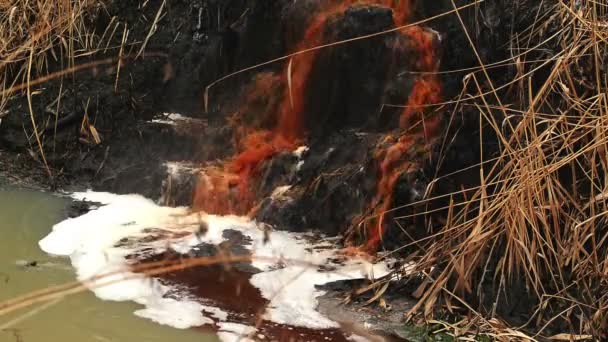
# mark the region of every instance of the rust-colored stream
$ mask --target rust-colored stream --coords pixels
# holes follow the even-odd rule
[[[215,214],[234,214],[245,215],[255,206],[257,199],[253,187],[260,164],[281,152],[293,150],[306,139],[305,122],[305,93],[308,88],[310,75],[318,56],[317,50],[295,56],[285,65],[282,76],[285,86],[274,115],[274,128],[263,130],[252,128],[244,129],[247,133],[238,142],[237,148],[240,152],[221,166],[207,171],[200,179],[194,195],[193,208]],[[378,152],[380,170],[377,191],[370,205],[377,219],[368,225],[365,250],[372,252],[377,249],[381,241],[385,226],[384,213],[390,209],[393,199],[393,189],[400,175],[416,166],[414,162],[408,159],[408,150],[424,136],[424,141],[429,141],[438,134],[440,122],[438,117],[425,117],[424,112],[426,105],[439,102],[441,89],[439,79],[432,72],[437,71],[438,65],[434,47],[434,34],[419,26],[410,26],[399,32],[408,38],[418,55],[415,67],[421,71],[428,72],[416,80],[405,107],[400,116],[400,128],[405,132],[391,144]],[[295,46],[295,52],[323,44],[325,28],[329,19],[344,12],[348,7],[361,1],[351,0],[332,1],[321,8],[310,20],[302,38]],[[401,26],[409,22],[412,11],[412,0],[382,0],[367,2],[392,8],[395,25]],[[261,95],[267,96],[268,87],[260,88]]]

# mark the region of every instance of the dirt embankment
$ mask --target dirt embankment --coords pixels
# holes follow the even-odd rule
[[[592,10],[582,5],[569,11],[553,1],[521,4],[504,1],[460,4],[463,8],[456,14],[452,1],[266,1],[177,1],[151,2],[111,2],[86,12],[87,23],[109,48],[75,58],[74,65],[122,57],[33,87],[32,113],[25,95],[18,95],[7,102],[0,126],[0,148],[14,161],[31,160],[9,170],[11,177],[29,178],[18,169],[43,170],[30,178],[52,187],[86,186],[119,193],[137,192],[172,205],[190,205],[210,212],[248,214],[277,228],[298,231],[316,229],[330,235],[345,234],[346,243],[369,252],[394,250],[407,261],[433,264],[432,281],[416,280],[398,289],[433,304],[456,293],[480,311],[497,315],[514,323],[526,323],[535,306],[544,303],[542,293],[572,293],[563,283],[579,276],[600,281],[583,270],[570,268],[558,277],[535,257],[530,270],[523,255],[559,235],[570,222],[568,212],[590,213],[565,193],[576,193],[588,199],[596,180],[572,182],[584,167],[563,150],[554,153],[571,164],[533,160],[532,145],[547,153],[557,142],[545,140],[535,146],[535,134],[559,125],[550,114],[536,124],[526,116],[552,112],[556,105],[574,109],[576,100],[559,98],[557,87],[587,99],[594,97],[585,66],[573,66],[559,83],[546,84],[560,72],[546,62],[572,56],[563,41],[579,30],[563,32]],[[510,215],[504,203],[491,201],[507,194],[521,194],[509,199],[515,208],[532,189],[517,172],[516,154],[556,177],[534,178],[537,184],[560,184],[539,190],[533,197],[544,198],[557,192],[572,201],[567,207],[534,202],[513,211],[531,214]],[[601,331],[602,309],[594,304],[580,309],[588,333]],[[543,315],[525,328],[559,327]],[[31,116],[35,119],[45,153],[43,157],[33,131]],[[49,59],[49,71],[65,69],[58,60]],[[553,207],[539,223],[533,211]],[[224,76],[260,63],[264,64],[213,83]],[[605,247],[584,243],[584,250],[605,251]],[[585,303],[598,299],[597,292],[579,300]],[[550,303],[558,313],[566,302]],[[489,279],[495,271],[510,278]],[[553,233],[542,229],[553,219]],[[551,245],[541,255],[559,252]],[[539,286],[545,279],[553,279],[550,287]],[[575,315],[560,318],[581,323]],[[558,245],[577,245],[564,238]],[[549,268],[570,263],[555,261]],[[308,53],[286,56],[309,48]],[[314,47],[341,42],[318,50]]]

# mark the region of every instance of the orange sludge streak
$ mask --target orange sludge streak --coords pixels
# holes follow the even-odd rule
[[[284,89],[275,114],[275,126],[269,130],[254,130],[244,127],[241,131],[250,131],[238,144],[239,153],[228,161],[220,168],[208,170],[200,179],[195,192],[193,208],[217,214],[246,214],[255,204],[256,199],[253,182],[261,164],[278,153],[295,149],[306,137],[305,106],[306,91],[310,81],[310,75],[318,56],[318,50],[294,56],[285,67],[282,77],[290,81]],[[399,178],[403,173],[415,168],[417,164],[406,159],[410,151],[422,135],[427,142],[437,135],[440,124],[439,117],[424,118],[424,108],[429,104],[439,102],[441,89],[440,83],[434,74],[429,74],[416,80],[405,107],[400,116],[400,127],[407,131],[396,142],[381,152],[380,173],[376,194],[371,204],[375,211],[377,218],[367,229],[368,236],[365,249],[371,252],[376,251],[382,239],[385,226],[385,212],[391,209],[393,199],[393,190]],[[333,1],[319,10],[310,21],[301,40],[295,47],[295,51],[301,51],[324,43],[325,29],[329,18],[345,11],[350,6],[359,1],[353,0]],[[407,37],[419,55],[416,68],[425,71],[436,71],[438,65],[433,46],[433,35],[423,28],[412,25],[400,33]],[[370,2],[392,8],[394,25],[403,26],[410,18],[412,11],[411,0],[378,0]],[[269,96],[253,92],[252,96]],[[410,126],[422,120],[422,125]]]
[[[225,164],[223,172],[216,172],[212,175],[205,175],[199,182],[196,189],[193,204],[194,209],[220,214],[245,214],[254,206],[255,198],[251,184],[260,164],[278,153],[295,149],[305,136],[305,126],[304,109],[305,93],[313,67],[318,56],[317,50],[292,57],[289,64],[285,66],[284,77],[292,80],[285,89],[276,114],[276,126],[271,130],[262,131],[258,130],[248,134],[240,144],[241,152]],[[338,3],[334,3],[321,10],[311,21],[302,39],[296,46],[295,51],[299,51],[322,44],[327,20],[333,16],[346,10],[355,0],[350,0]],[[209,180],[218,177],[225,181]],[[287,72],[292,72],[289,78]],[[214,194],[208,193],[214,190]],[[232,202],[238,202],[237,206]]]
[[[372,253],[376,252],[382,241],[386,224],[386,216],[392,207],[394,199],[394,189],[401,175],[413,171],[417,168],[417,163],[411,159],[415,157],[414,145],[421,140],[428,143],[439,134],[441,121],[439,116],[425,117],[424,113],[426,106],[441,102],[441,85],[435,72],[438,70],[438,62],[434,47],[434,34],[419,26],[406,27],[402,32],[409,40],[418,53],[419,57],[415,66],[418,70],[429,72],[415,81],[406,105],[400,116],[400,128],[405,130],[402,136],[391,146],[382,151],[380,165],[380,178],[378,183],[376,195],[372,202],[373,218],[367,228],[367,241],[363,247],[365,251]],[[397,25],[403,25],[408,18],[410,13],[409,1],[402,1],[398,10],[394,11],[394,20]]]

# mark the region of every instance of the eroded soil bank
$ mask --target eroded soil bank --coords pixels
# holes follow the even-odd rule
[[[37,170],[35,182],[57,188],[90,186],[98,190],[141,194],[173,204],[192,205],[222,213],[234,211],[251,214],[281,229],[300,230],[316,229],[331,234],[344,233],[362,216],[376,213],[377,209],[403,205],[421,199],[436,167],[437,144],[446,111],[434,112],[442,98],[450,98],[464,72],[431,79],[425,74],[474,65],[455,17],[444,13],[450,9],[448,3],[425,4],[413,2],[343,3],[312,1],[261,3],[254,1],[168,1],[145,49],[149,53],[123,60],[118,76],[115,64],[101,65],[74,74],[72,83],[56,80],[45,83],[33,103],[51,176],[46,178],[42,160],[32,136],[22,133],[32,129],[26,98],[13,98],[1,123],[1,148],[17,162],[6,163],[16,169]],[[91,13],[91,22],[100,30],[117,21],[129,28],[129,41],[136,42],[149,34],[149,25],[140,17],[154,17],[160,7],[119,4],[108,4],[105,10]],[[436,15],[440,18],[392,32],[271,63],[226,79],[205,91],[205,86],[234,71],[314,46],[380,32]],[[478,151],[472,139],[456,139],[450,143],[444,173],[475,160]],[[224,179],[236,176],[236,194],[214,183],[216,194],[197,202],[195,187],[205,187],[197,172],[203,169],[208,177],[221,172]],[[293,201],[269,201],[270,195],[279,187],[284,187],[280,195]],[[231,202],[247,202],[241,208],[230,208]],[[82,64],[102,57],[82,57]],[[104,55],[113,56],[114,50],[107,50]],[[169,174],[176,177],[167,185]],[[492,14],[495,4],[486,9]]]
[[[340,245],[352,252],[393,252],[403,265],[425,253],[428,240],[453,217],[452,203],[471,203],[471,212],[482,207],[474,191],[482,182],[477,165],[497,157],[502,152],[497,133],[486,127],[506,130],[517,113],[507,117],[501,103],[520,102],[523,96],[508,83],[523,72],[522,65],[511,62],[514,32],[526,32],[542,14],[554,9],[554,2],[524,3],[496,1],[458,3],[461,8],[457,15],[452,1],[338,1],[173,0],[159,4],[145,1],[111,2],[88,13],[98,36],[112,28],[109,48],[75,60],[77,65],[122,55],[121,62],[101,64],[34,87],[33,113],[46,153],[42,156],[34,138],[26,96],[11,99],[0,125],[0,142],[3,170],[12,181],[56,189],[92,189],[122,194],[137,193],[169,206],[188,206],[214,214],[248,215],[276,230],[319,232],[327,236],[341,236]],[[530,310],[539,300],[520,279],[511,282],[509,298],[498,295],[505,283],[485,277],[486,269],[479,276],[479,292],[450,278],[450,286],[465,290],[463,296],[481,312],[490,312],[513,324],[527,324],[527,330],[546,326],[541,321],[529,323]],[[392,284],[381,301],[365,302],[373,296],[368,293],[335,317],[368,308],[377,314],[392,306],[386,321],[402,323],[408,310],[428,287],[428,283],[417,277]],[[527,51],[526,58],[537,72],[529,78],[530,91],[540,90],[550,71],[542,62],[563,49],[550,39],[540,50]],[[211,269],[194,269],[169,276],[187,282],[223,278]],[[477,91],[485,95],[487,123],[480,124],[480,111],[475,105],[461,106],[455,101]],[[326,298],[336,297],[362,284],[337,283]],[[560,28],[555,20],[541,27],[543,35],[550,36]],[[50,61],[49,70],[63,69],[59,61]],[[224,277],[238,283],[238,272]],[[265,305],[261,300],[250,313]],[[489,68],[480,71],[480,60]],[[549,331],[560,326],[547,324]]]

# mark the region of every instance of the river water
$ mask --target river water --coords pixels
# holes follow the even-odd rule
[[[132,315],[141,306],[130,302],[111,302],[98,300],[93,293],[86,291],[65,298],[45,308],[39,305],[6,315],[0,316],[0,342],[51,342],[55,341],[70,342],[167,342],[206,342],[219,340],[214,336],[190,329],[181,330],[157,324],[151,321]],[[60,257],[52,257],[40,250],[38,241],[48,234],[52,226],[65,218],[64,210],[69,200],[50,194],[33,191],[0,188],[0,303],[24,294],[51,286],[72,282],[76,278],[69,259]],[[40,311],[28,317],[28,313],[35,309]],[[37,266],[27,266],[34,260]]]

